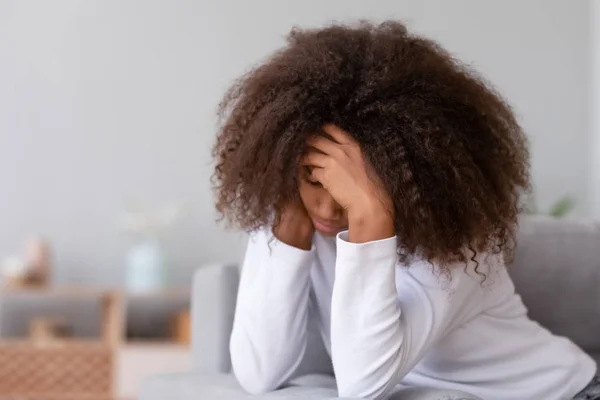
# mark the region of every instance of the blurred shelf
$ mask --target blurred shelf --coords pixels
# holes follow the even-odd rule
[[[191,296],[191,290],[188,288],[182,288],[175,287],[171,288],[167,288],[149,291],[139,292],[122,292],[128,298],[135,298],[133,299],[142,298],[185,298]]]
[[[71,318],[71,325],[90,319],[98,322],[99,331],[92,337],[73,337],[37,342],[26,337],[8,337],[0,339],[0,350],[26,351],[30,354],[52,355],[56,352],[76,353],[80,350],[93,353],[103,351],[109,353],[112,386],[118,398],[135,398],[144,379],[154,375],[187,371],[192,368],[190,344],[171,339],[174,318],[183,312],[189,312],[191,289],[182,287],[167,287],[163,289],[140,292],[129,292],[123,288],[65,285],[43,287],[0,287],[0,297],[3,302],[0,308],[6,315],[23,319],[25,324],[37,317],[57,317]]]
[[[85,347],[91,347],[96,346],[100,348],[102,347],[106,347],[106,343],[100,338],[74,338],[46,341],[36,341],[26,338],[2,338],[0,341],[0,346],[10,345],[12,347],[19,347],[52,348],[62,347],[67,346],[72,347],[76,347],[80,346]]]
[[[167,288],[141,292],[130,292],[122,288],[109,288],[78,286],[50,286],[48,287],[0,287],[0,295],[50,295],[60,297],[74,297],[87,298],[103,296],[109,294],[117,294],[127,298],[137,299],[142,298],[185,298],[191,295],[191,291],[189,288],[179,287],[167,287]]]
[[[4,287],[0,288],[0,295],[50,295],[60,297],[98,297],[113,293],[119,293],[120,291],[107,288],[102,288],[79,286],[50,286],[48,287]]]
[[[130,340],[124,340],[121,346],[128,346],[142,348],[188,348],[191,346],[188,344],[182,343],[171,340],[151,339],[132,339]]]

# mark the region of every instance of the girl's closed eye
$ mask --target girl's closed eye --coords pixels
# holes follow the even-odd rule
[[[318,181],[314,180],[311,178],[312,174],[312,168],[314,167],[308,166],[304,166],[303,171],[304,169],[304,180],[309,184],[316,187],[322,187],[322,184]]]

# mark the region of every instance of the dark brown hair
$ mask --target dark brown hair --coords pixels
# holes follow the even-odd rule
[[[394,202],[399,254],[408,256],[418,254],[431,262],[466,261],[465,247],[473,252],[506,250],[513,243],[522,192],[529,188],[529,159],[526,139],[509,106],[487,82],[432,41],[409,33],[403,24],[389,21],[379,25],[363,22],[352,25],[334,25],[315,30],[293,29],[288,37],[288,45],[234,83],[220,105],[221,126],[214,149],[216,165],[213,181],[217,196],[216,207],[223,217],[244,229],[252,230],[268,224],[281,205],[298,197],[298,166],[308,137],[320,131],[325,122],[338,125],[358,141],[365,156],[386,186]]]

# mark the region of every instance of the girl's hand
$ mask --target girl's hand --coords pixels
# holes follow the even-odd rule
[[[312,240],[315,230],[314,226],[302,202],[299,200],[284,207],[281,214],[280,223],[274,227],[273,233],[278,240],[291,246],[304,250],[310,250],[312,246]]]
[[[380,179],[373,173],[367,172],[369,167],[363,156],[359,144],[344,131],[333,125],[325,125],[324,130],[332,139],[321,136],[315,136],[308,142],[309,150],[308,154],[304,157],[303,164],[311,167],[311,178],[321,183],[334,199],[347,210],[349,223],[349,240],[353,242],[362,242],[387,238],[394,235],[394,210],[393,203],[386,189]]]

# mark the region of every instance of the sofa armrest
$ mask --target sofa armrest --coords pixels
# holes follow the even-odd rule
[[[228,372],[231,367],[229,349],[229,340],[233,322],[239,277],[239,271],[236,265],[208,265],[197,270],[193,278],[191,310],[192,320],[192,353],[194,372],[211,373]]]

